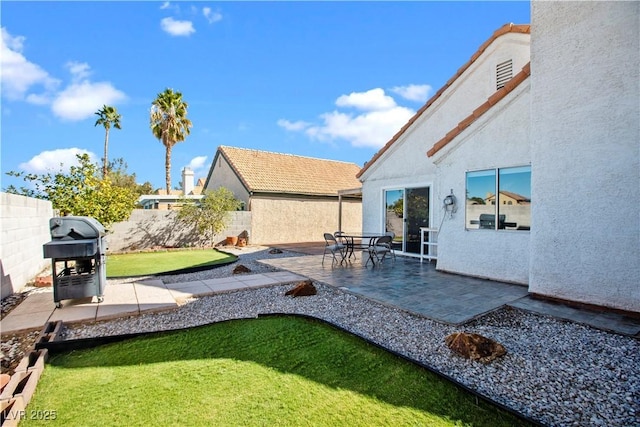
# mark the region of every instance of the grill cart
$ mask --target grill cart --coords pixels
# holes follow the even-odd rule
[[[43,245],[44,258],[52,258],[53,291],[56,307],[60,308],[62,300],[97,296],[99,302],[103,302],[104,289],[106,285],[106,255],[107,245],[104,227],[95,218],[80,216],[52,217],[49,222],[52,241]]]

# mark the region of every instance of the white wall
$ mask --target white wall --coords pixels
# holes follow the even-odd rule
[[[437,266],[439,270],[509,282],[527,284],[529,273],[529,231],[497,230],[466,230],[465,225],[466,171],[529,165],[530,161],[530,93],[529,80],[526,80],[475,122],[460,135],[432,157],[438,169],[438,177],[435,210],[437,227],[441,225],[438,240],[438,257]],[[457,199],[457,212],[452,216],[442,210],[442,201],[452,190]]]
[[[383,208],[382,193],[383,189],[430,185],[436,181],[436,170],[431,159],[427,158],[426,153],[431,147],[496,92],[496,65],[508,59],[513,59],[513,74],[517,74],[529,60],[529,34],[515,33],[507,33],[494,41],[461,76],[456,79],[451,85],[375,163],[362,175],[363,187],[363,228],[367,231],[380,231],[383,226]],[[438,196],[430,211],[438,210],[441,198]],[[436,188],[436,194],[442,195],[444,191],[449,192],[449,186],[443,189]],[[437,218],[431,217],[431,225],[436,224]]]
[[[7,193],[0,193],[0,259],[1,293],[2,298],[19,291],[28,283],[34,279],[51,261],[43,257],[42,245],[51,240],[49,225],[49,221],[53,214],[51,202]]]
[[[553,2],[533,1],[532,6],[532,55],[531,76],[532,98],[532,185],[533,211],[531,238],[532,250],[530,284],[531,292],[560,298],[640,312],[640,24],[640,2]]]

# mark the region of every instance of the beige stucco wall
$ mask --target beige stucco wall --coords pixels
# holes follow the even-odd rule
[[[221,187],[224,187],[232,191],[236,199],[237,199],[245,203],[245,209],[250,209],[249,204],[249,199],[250,195],[231,167],[222,155],[218,155],[214,161],[216,162],[215,167],[212,166],[211,176],[209,176],[205,190],[215,190]]]
[[[5,193],[0,193],[0,264],[1,286],[1,297],[3,298],[15,292],[19,291],[39,273],[50,264],[50,260],[43,257],[42,245],[51,240],[49,225],[49,220],[54,214],[51,202],[23,196]]]
[[[533,1],[532,6],[532,21],[534,36],[532,41],[531,94],[532,199],[531,260],[530,291],[560,298],[640,312],[640,143],[640,2],[553,2]]]
[[[337,199],[300,199],[296,200],[264,196],[251,198],[252,218],[250,243],[261,244],[323,241],[323,232],[329,232],[334,233],[338,226],[338,204]],[[347,230],[362,230],[362,205],[360,201],[352,201],[345,199],[342,205],[342,229]]]

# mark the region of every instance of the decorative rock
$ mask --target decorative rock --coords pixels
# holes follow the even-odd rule
[[[248,273],[252,271],[247,267],[241,264],[240,264],[233,269],[232,273],[235,274]]]
[[[279,254],[283,253],[283,251],[279,249],[275,248],[274,248],[269,251],[269,254]]]
[[[53,283],[53,279],[52,276],[40,276],[35,279],[34,287],[51,287]]]
[[[316,295],[317,291],[311,280],[306,280],[304,281],[298,282],[296,286],[292,289],[286,292],[285,296],[291,295],[292,297],[303,296],[307,296]]]
[[[488,363],[499,357],[507,353],[505,347],[495,341],[478,334],[461,332],[457,332],[449,335],[445,339],[446,345],[454,352],[466,358],[479,361],[483,363]]]

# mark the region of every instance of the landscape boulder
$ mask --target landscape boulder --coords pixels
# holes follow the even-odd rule
[[[248,273],[252,271],[247,267],[241,264],[240,264],[233,269],[232,273],[235,274]]]
[[[457,332],[450,335],[445,338],[445,343],[452,351],[461,356],[484,363],[488,363],[506,354],[506,350],[504,346],[493,340],[478,334],[462,332]]]
[[[291,295],[292,297],[303,296],[309,296],[317,294],[317,290],[313,284],[311,280],[306,280],[304,281],[298,282],[294,288],[286,292],[285,296]]]

